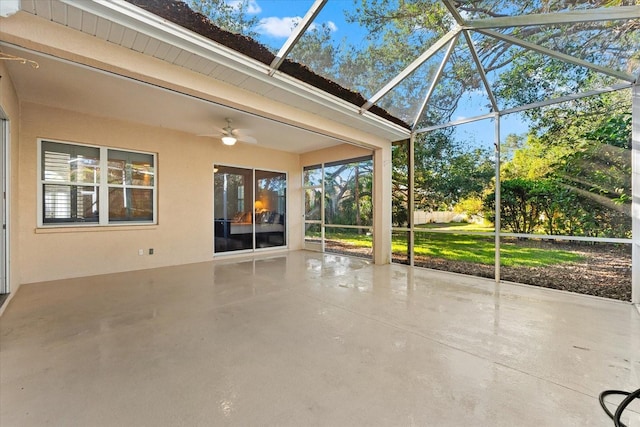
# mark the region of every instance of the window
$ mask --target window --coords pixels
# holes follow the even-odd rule
[[[154,169],[154,155],[114,150],[108,150],[108,171],[109,203],[109,221],[153,221]]]
[[[40,225],[84,224],[103,225],[125,223],[156,223],[156,154],[126,151],[59,142],[39,140],[40,167],[39,176]]]
[[[98,222],[99,214],[100,150],[97,148],[43,141],[41,146],[43,205],[43,223],[77,222]]]

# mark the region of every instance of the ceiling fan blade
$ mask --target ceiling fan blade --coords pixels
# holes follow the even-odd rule
[[[251,144],[256,144],[258,143],[257,139],[251,136],[247,135],[238,135],[237,137],[238,141]]]
[[[252,133],[251,129],[243,128],[234,128],[233,131],[234,134],[247,135],[251,135]]]
[[[246,129],[236,129],[232,128],[230,119],[226,119],[227,121],[227,126],[223,128],[217,128],[214,133],[200,134],[196,136],[205,137],[209,137],[220,138],[226,136],[231,136],[236,137],[238,141],[251,144],[257,144],[257,139],[250,135],[252,130]]]
[[[226,135],[226,133],[224,129],[216,128],[214,128],[212,132],[204,134],[197,134],[197,136],[208,137],[221,137],[225,135]]]

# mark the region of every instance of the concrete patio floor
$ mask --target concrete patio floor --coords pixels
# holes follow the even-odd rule
[[[355,258],[301,251],[116,274],[23,285],[0,319],[0,424],[4,426],[256,426],[260,425],[297,426],[613,426],[598,404],[597,395],[608,388],[631,390],[640,387],[640,314],[631,304],[531,287],[396,265],[377,266]],[[623,419],[632,426],[640,426],[640,411],[635,404]]]

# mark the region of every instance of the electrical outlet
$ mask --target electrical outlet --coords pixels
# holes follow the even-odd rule
[[[155,249],[151,248],[148,250],[148,254],[150,255],[153,255],[154,254],[154,250]]]
[[[143,254],[144,256],[144,251],[143,249],[139,249],[138,251],[138,255],[142,256]]]

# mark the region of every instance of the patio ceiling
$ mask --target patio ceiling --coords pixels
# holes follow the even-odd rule
[[[93,115],[181,131],[193,135],[210,135],[225,124],[224,118],[231,118],[234,128],[251,129],[251,135],[257,137],[259,146],[288,152],[301,153],[340,144],[340,140],[218,104],[154,86],[120,76],[49,56],[27,51],[4,44],[0,44],[2,52],[36,61],[39,65],[38,69],[13,61],[6,63],[17,91],[24,102],[31,102]],[[219,144],[219,140],[206,136],[212,139],[212,143]]]

